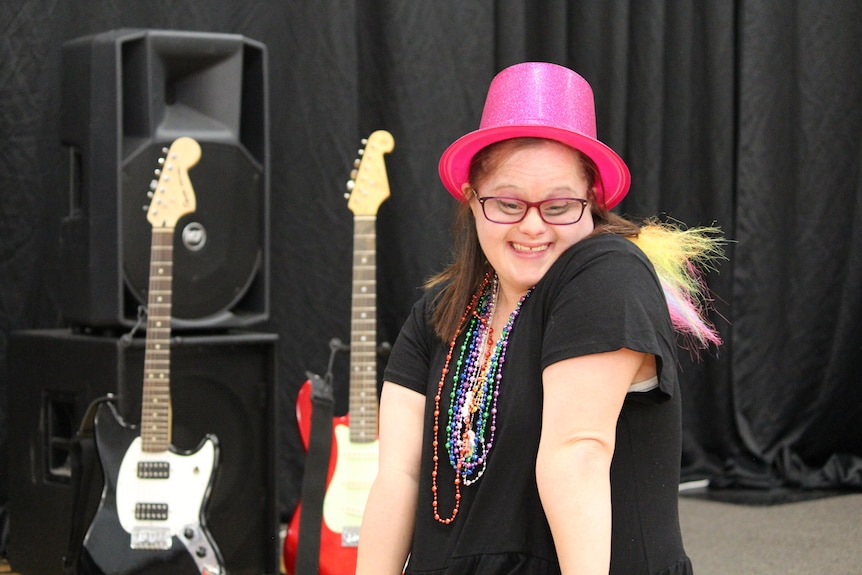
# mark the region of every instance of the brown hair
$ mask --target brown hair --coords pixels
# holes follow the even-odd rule
[[[470,300],[485,275],[491,268],[483,253],[478,239],[475,220],[468,201],[464,201],[458,206],[454,222],[454,261],[446,269],[429,279],[425,285],[426,289],[443,283],[441,291],[436,297],[431,321],[436,334],[444,341],[448,341],[459,327],[459,323]],[[596,201],[595,188],[600,179],[597,167],[590,158],[578,150],[574,150],[582,165],[589,189],[588,198],[595,227],[591,235],[604,234],[616,234],[628,237],[637,237],[640,228],[638,224],[611,212]],[[478,184],[516,151],[541,144],[547,140],[537,138],[516,138],[498,142],[480,150],[472,159],[469,174],[471,183]]]

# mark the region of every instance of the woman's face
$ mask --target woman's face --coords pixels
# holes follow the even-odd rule
[[[540,280],[555,261],[565,250],[590,234],[594,226],[589,206],[585,209],[582,217],[577,223],[566,225],[547,224],[540,216],[537,208],[528,208],[524,219],[515,224],[502,224],[488,221],[476,196],[483,197],[493,196],[515,198],[529,202],[537,202],[552,198],[577,198],[588,199],[588,183],[579,157],[573,149],[551,140],[528,146],[517,148],[483,179],[472,184],[477,194],[470,193],[470,184],[465,184],[464,193],[469,192],[470,204],[474,214],[479,241],[486,258],[496,271],[505,297],[517,299]]]

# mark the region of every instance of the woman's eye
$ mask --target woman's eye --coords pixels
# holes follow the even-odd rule
[[[551,215],[558,215],[566,212],[571,206],[571,202],[560,202],[558,203],[546,204],[543,208],[544,213]]]
[[[519,202],[500,200],[498,200],[498,205],[500,209],[506,212],[513,213],[519,212],[523,210],[523,204]]]

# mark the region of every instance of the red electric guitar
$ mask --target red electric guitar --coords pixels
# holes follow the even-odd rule
[[[354,235],[348,414],[334,419],[332,447],[323,508],[323,522],[320,541],[320,575],[351,575],[355,572],[360,523],[369,491],[377,472],[378,453],[377,428],[376,254],[376,216],[379,205],[389,197],[389,185],[383,156],[394,148],[394,139],[388,131],[378,129],[362,142],[365,146],[348,183],[348,208],[354,213]],[[311,431],[311,382],[307,381],[298,394],[296,414],[302,441],[307,450]],[[300,512],[298,507],[290,523],[284,545],[283,560],[286,573],[293,575],[299,538]]]

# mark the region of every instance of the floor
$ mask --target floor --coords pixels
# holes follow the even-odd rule
[[[697,575],[862,575],[862,492],[797,500],[790,498],[784,502],[755,505],[729,502],[694,493],[680,497],[680,516],[685,544]]]
[[[684,490],[680,500],[680,518],[687,551],[692,560],[696,575],[862,575],[862,493],[807,497],[785,497],[769,500],[740,497],[722,497],[708,491],[696,488]],[[6,561],[0,559],[0,575],[15,575]]]

